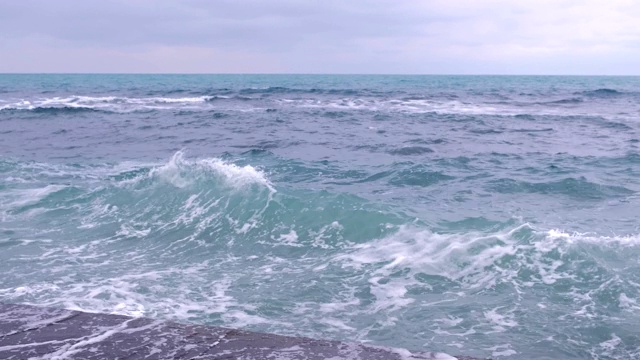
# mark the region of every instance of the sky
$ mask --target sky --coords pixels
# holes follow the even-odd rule
[[[191,0],[0,0],[0,73],[240,73],[503,74],[640,75],[640,1],[634,0]]]

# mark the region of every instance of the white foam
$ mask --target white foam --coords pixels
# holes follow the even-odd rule
[[[116,304],[113,309],[113,313],[121,314],[134,317],[141,317],[145,314],[146,310],[145,306],[141,304],[135,303],[119,302],[121,303]]]
[[[615,334],[611,334],[611,339],[603,342],[598,345],[604,350],[608,352],[613,352],[622,341],[620,337],[619,337],[614,333]]]
[[[150,176],[158,176],[177,187],[182,188],[187,187],[204,175],[212,173],[223,179],[226,184],[238,189],[245,188],[250,185],[259,184],[269,189],[270,192],[275,192],[274,188],[263,172],[256,169],[250,165],[241,166],[221,160],[217,158],[210,158],[191,160],[186,159],[183,151],[177,151],[166,164],[152,169]]]
[[[626,309],[633,311],[640,311],[640,305],[638,305],[638,303],[636,299],[630,298],[624,293],[620,293],[619,298],[619,303],[621,308]]]
[[[517,249],[513,246],[508,244],[501,246],[497,244],[496,240],[504,240],[509,237],[510,233],[519,229],[489,235],[473,234],[436,234],[428,230],[407,226],[400,226],[396,232],[384,238],[371,242],[354,246],[354,251],[345,255],[340,255],[337,259],[345,261],[345,265],[360,267],[365,264],[371,264],[389,262],[382,267],[386,271],[390,271],[396,268],[408,267],[427,274],[445,276],[454,279],[463,280],[468,277],[474,278],[480,282],[477,286],[484,285],[481,276],[485,273],[484,268],[491,264],[497,259],[505,255],[513,255]],[[471,261],[470,265],[461,269],[455,263],[461,260]]]
[[[355,331],[356,329],[344,323],[344,321],[334,318],[323,318],[319,320],[319,322],[330,326],[332,330],[333,329],[335,330],[350,331]]]
[[[447,318],[435,319],[434,322],[441,323],[449,327],[454,327],[458,325],[464,321],[464,319],[452,316],[450,316]]]
[[[9,103],[0,107],[0,110],[31,110],[39,108],[69,108],[103,110],[118,112],[126,112],[147,109],[164,109],[187,108],[192,105],[200,105],[207,104],[207,101],[214,97],[208,96],[186,97],[175,98],[169,97],[150,97],[138,98],[106,96],[92,96],[72,95],[74,96],[32,99],[28,100],[22,99]]]
[[[500,344],[502,345],[497,345],[492,347],[486,348],[485,349],[485,350],[492,351],[492,356],[497,357],[506,357],[517,354],[517,353],[514,349],[513,351],[511,344]]]
[[[516,351],[512,349],[507,349],[500,351],[496,351],[492,352],[492,356],[499,357],[509,356],[518,354],[517,351]]]
[[[521,114],[575,116],[596,116],[635,119],[632,114],[612,113],[610,107],[601,107],[594,114],[594,107],[575,104],[568,106],[548,106],[536,102],[514,101],[507,103],[491,103],[481,98],[465,101],[442,99],[360,97],[320,98],[308,97],[291,99],[285,98],[273,100],[276,106],[349,111],[383,111],[413,113],[460,114],[479,115],[502,115],[513,116]],[[65,97],[37,98],[31,99],[3,99],[0,110],[16,109],[32,110],[38,108],[60,107],[93,109],[120,112],[128,112],[142,110],[166,110],[181,109],[205,111],[219,107],[221,103],[210,100],[231,98],[227,96],[147,97],[124,97],[73,95]],[[240,106],[233,104],[227,110],[250,111],[262,111],[266,108],[245,103]]]
[[[506,331],[506,328],[516,327],[518,324],[514,319],[513,313],[502,314],[497,311],[501,309],[501,307],[497,307],[485,312],[484,313],[485,318],[491,322],[494,326],[494,331],[498,332],[502,332]]]
[[[409,288],[417,287],[426,291],[433,289],[429,284],[418,280],[416,276],[431,275],[436,282],[443,278],[454,282],[462,288],[462,297],[466,292],[492,288],[503,283],[512,286],[516,294],[523,294],[525,288],[537,285],[549,286],[561,281],[575,281],[576,273],[574,267],[568,267],[563,255],[579,242],[591,242],[600,246],[607,246],[611,244],[636,245],[637,235],[612,237],[580,234],[568,234],[559,230],[539,230],[527,223],[514,228],[489,234],[473,233],[439,234],[413,226],[401,226],[387,236],[366,243],[349,245],[339,254],[334,257],[332,262],[340,266],[353,269],[367,278],[376,301],[372,309],[390,311],[405,307],[417,299],[407,293]],[[494,331],[505,331],[509,328],[518,326],[518,322],[512,311],[504,312],[498,308],[484,312],[485,319]],[[590,316],[587,311],[592,300],[588,294],[568,294],[574,297],[577,303],[583,303],[583,311],[575,316]],[[621,307],[631,308],[637,306],[630,297],[620,295]],[[315,266],[314,271],[323,271],[325,266]],[[446,298],[439,298],[433,304],[450,300]],[[600,287],[607,287],[611,283],[607,280]],[[431,306],[431,302],[421,302],[425,306]],[[546,304],[538,304],[539,308],[544,309]],[[578,296],[589,296],[582,301]],[[523,273],[528,274],[526,278],[521,277]]]
[[[548,115],[593,115],[593,109],[567,108],[558,108],[542,107],[535,103],[499,104],[486,103],[481,100],[477,102],[464,102],[456,100],[416,99],[406,99],[356,98],[346,97],[344,98],[310,98],[280,99],[276,101],[286,106],[294,106],[304,108],[349,111],[353,110],[366,111],[385,111],[411,113],[463,114],[464,115],[504,115],[513,116],[521,114]]]
[[[48,196],[61,190],[68,186],[51,184],[40,188],[15,190],[3,192],[2,197],[8,200],[6,203],[2,204],[4,208],[8,209],[21,207],[36,204]]]
[[[384,347],[372,345],[366,345],[373,348],[378,348],[384,350],[390,351],[400,356],[400,360],[409,360],[419,358],[419,359],[440,360],[455,360],[458,359],[446,353],[440,352],[424,352],[417,354],[415,354],[408,350],[407,349],[391,347]],[[360,359],[360,357],[358,356],[355,358]]]
[[[313,239],[311,245],[315,247],[326,249],[330,248],[331,246],[327,244],[327,240],[332,239],[337,243],[341,243],[345,240],[342,235],[343,227],[338,221],[334,221],[330,224],[322,226],[319,230],[315,231],[308,231],[309,236]]]
[[[243,167],[234,164],[225,162],[219,159],[213,158],[200,160],[199,159],[198,163],[214,170],[218,173],[223,175],[227,181],[229,183],[237,187],[243,187],[252,184],[261,184],[269,188],[270,190],[275,191],[263,172],[260,171],[249,165],[241,166]]]
[[[284,245],[296,247],[300,247],[304,245],[299,243],[298,242],[298,235],[296,231],[292,229],[291,229],[289,233],[283,234],[280,235],[276,240],[276,242],[280,245]]]
[[[208,101],[213,97],[207,96],[200,96],[198,97],[191,97],[175,98],[157,97],[137,99],[131,99],[130,101],[134,103],[150,103],[148,102],[157,103],[202,103]]]
[[[320,304],[319,308],[320,312],[325,313],[342,312],[349,308],[354,307],[360,304],[360,300],[355,297],[351,297],[348,301],[342,302],[334,302],[324,303]]]
[[[431,359],[434,360],[457,360],[457,358],[445,353],[439,352],[437,353],[431,353]],[[412,357],[409,358],[413,358],[413,355]]]
[[[376,298],[375,308],[374,312],[383,311],[392,311],[406,306],[416,301],[412,298],[406,297],[408,283],[404,281],[394,281],[382,282],[388,280],[377,276],[369,278],[369,283],[372,285],[370,291]]]
[[[510,230],[489,234],[472,233],[462,234],[436,234],[424,229],[407,226],[400,226],[397,231],[386,237],[366,243],[352,246],[351,250],[334,258],[344,266],[360,268],[366,265],[377,265],[375,276],[381,278],[394,271],[405,269],[411,269],[405,280],[409,280],[411,274],[420,273],[437,276],[443,276],[470,288],[486,288],[495,286],[499,282],[511,282],[515,284],[518,276],[518,267],[528,268],[535,271],[535,277],[527,283],[517,281],[517,286],[531,286],[536,279],[543,284],[553,284],[562,279],[572,279],[572,274],[563,269],[565,262],[561,259],[546,257],[549,252],[556,251],[562,254],[575,242],[592,242],[600,245],[612,243],[627,245],[638,245],[638,235],[608,237],[604,236],[580,234],[568,234],[558,230],[538,231],[529,224],[524,224]],[[507,256],[515,258],[517,267],[508,267],[496,266],[499,260]],[[513,236],[522,231],[528,232],[532,238],[529,243],[524,243]],[[466,264],[461,268],[460,263]],[[402,280],[393,279],[397,282]]]
[[[31,299],[38,299],[38,305],[61,307],[74,310],[117,314],[136,317],[143,316],[155,316],[186,321],[194,317],[213,313],[222,314],[228,312],[238,303],[226,293],[231,283],[223,279],[214,283],[206,282],[197,275],[205,265],[195,264],[186,269],[173,268],[163,271],[152,271],[130,274],[102,279],[95,279],[85,282],[69,279],[64,281],[64,285],[56,286],[37,285],[20,289],[16,295],[16,289],[0,289],[0,295],[7,298],[29,294]],[[142,285],[149,288],[153,293],[166,295],[159,298],[151,297],[138,289]],[[180,279],[178,287],[167,281],[172,278]],[[191,286],[199,286],[199,290],[193,290]],[[235,311],[243,311],[236,307]]]
[[[240,328],[244,328],[252,325],[265,324],[287,326],[291,325],[290,324],[265,318],[261,316],[249,313],[245,311],[233,309],[225,312],[222,316],[226,323],[230,324],[230,326]]]
[[[144,229],[136,229],[130,225],[128,224],[122,224],[119,231],[115,235],[120,236],[128,238],[134,237],[135,238],[143,238],[147,236],[148,236],[151,231],[151,229],[150,228]]]
[[[640,244],[640,234],[619,235],[609,236],[592,233],[582,233],[578,232],[568,233],[558,229],[552,229],[546,232],[549,239],[554,240],[563,240],[569,243],[578,242],[587,242],[597,244],[613,244],[635,246]]]

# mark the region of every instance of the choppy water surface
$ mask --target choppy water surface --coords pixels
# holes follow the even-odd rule
[[[311,337],[366,341],[375,344],[497,358],[573,358],[640,359],[640,77],[472,77],[402,76],[0,75],[0,301],[146,316]]]

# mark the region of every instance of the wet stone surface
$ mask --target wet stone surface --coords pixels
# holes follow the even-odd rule
[[[417,353],[404,350],[370,346],[354,343],[310,339],[249,332],[216,327],[186,324],[142,318],[133,318],[117,315],[86,313],[77,311],[10,304],[0,304],[0,359],[145,359],[331,359],[455,359],[445,354],[424,352]],[[457,357],[462,360],[470,360],[471,358]]]

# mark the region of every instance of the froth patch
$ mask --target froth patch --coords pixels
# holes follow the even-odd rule
[[[104,96],[89,96],[73,95],[75,96],[34,99],[27,100],[23,99],[1,105],[0,110],[27,110],[50,109],[75,109],[96,110],[118,112],[126,112],[149,109],[173,109],[177,107],[189,107],[195,105],[207,103],[212,97],[208,96],[188,97],[153,97],[139,98]]]
[[[526,224],[492,233],[438,234],[417,226],[401,226],[392,234],[364,244],[354,244],[332,261],[361,275],[368,282],[368,291],[376,300],[368,306],[370,313],[405,311],[422,306],[445,306],[467,296],[479,297],[499,291],[511,291],[516,299],[532,294],[536,296],[569,298],[571,303],[566,310],[579,318],[592,318],[598,316],[599,308],[609,306],[630,312],[638,308],[636,300],[627,294],[635,295],[635,284],[620,294],[622,287],[635,276],[631,274],[622,275],[617,268],[606,265],[609,246],[636,244],[637,236],[617,237],[565,233],[559,230],[541,230],[530,224]],[[507,332],[529,321],[521,310],[521,305],[517,299],[513,305],[483,309],[473,320],[481,333]],[[583,256],[586,243],[608,252],[595,259]],[[542,317],[552,316],[557,307],[538,304]],[[593,291],[611,291],[617,294],[613,304]],[[450,324],[453,333],[461,333],[458,324]],[[394,316],[390,315],[388,326],[393,326]],[[585,277],[585,272],[597,275]]]
[[[3,207],[10,209],[14,209],[36,204],[43,200],[49,196],[66,188],[68,186],[51,184],[41,188],[17,190],[12,191],[5,194],[0,198],[0,202],[5,203]]]
[[[605,236],[592,233],[586,233],[574,232],[570,233],[557,229],[551,229],[546,232],[546,235],[549,240],[564,241],[568,243],[578,243],[582,242],[591,243],[599,245],[609,245],[614,244],[631,246],[640,245],[640,234],[619,235],[613,236]]]
[[[517,249],[507,242],[514,232],[527,228],[528,224],[508,231],[487,235],[478,233],[462,234],[438,234],[425,229],[406,226],[401,226],[398,231],[387,237],[365,244],[356,245],[351,253],[339,256],[340,261],[345,261],[348,266],[362,267],[369,265],[377,265],[379,274],[384,275],[403,269],[409,269],[415,274],[420,273],[432,276],[440,276],[464,283],[472,287],[481,287],[490,286],[495,283],[495,278],[488,275],[485,269],[504,256],[514,255]]]
[[[510,328],[518,326],[518,323],[514,320],[514,316],[512,312],[500,312],[501,308],[497,307],[485,312],[484,313],[484,317],[495,326],[493,328],[495,332],[504,332],[508,328]]]

